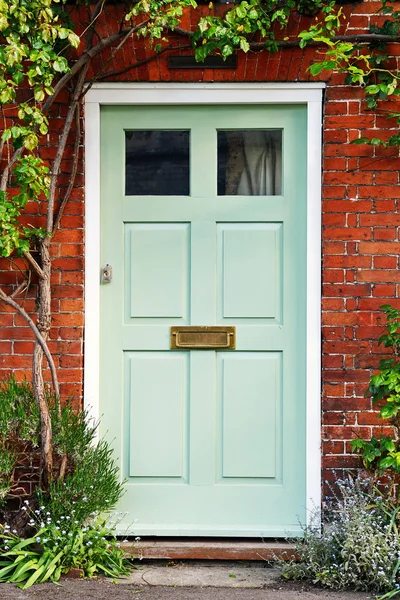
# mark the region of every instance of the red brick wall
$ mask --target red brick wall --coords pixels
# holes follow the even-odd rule
[[[79,403],[82,397],[83,378],[84,270],[84,201],[83,159],[79,166],[74,189],[61,222],[61,227],[56,234],[52,246],[53,266],[52,289],[53,326],[50,334],[49,347],[54,356],[58,372],[61,392],[64,398],[73,398]],[[18,379],[25,377],[30,379],[31,359],[33,347],[33,336],[24,319],[12,309],[0,302],[0,380],[12,371]],[[48,162],[55,157],[59,132],[63,126],[66,111],[65,98],[60,97],[60,101],[53,106],[51,114],[49,134],[40,150],[41,157]],[[17,282],[22,282],[21,271],[26,271],[26,263],[20,258],[0,261],[0,283],[5,291],[10,293]],[[68,186],[74,149],[74,140],[71,135],[62,166],[59,181],[58,197],[62,198]],[[46,206],[31,202],[26,209],[25,224],[45,225],[44,213]],[[37,290],[35,276],[30,289],[19,297],[24,308],[30,313],[34,313]],[[50,381],[49,372],[45,372],[46,379]]]
[[[322,212],[323,217],[322,388],[324,480],[331,480],[343,468],[356,466],[359,461],[350,453],[349,441],[356,435],[367,438],[385,431],[364,394],[369,378],[383,351],[378,349],[377,340],[382,330],[379,306],[386,302],[400,307],[398,299],[400,240],[398,236],[400,221],[398,175],[400,163],[398,151],[348,144],[360,135],[389,136],[396,124],[380,115],[366,111],[361,88],[345,86],[343,76],[335,75],[328,79],[324,102],[323,187]],[[81,165],[74,193],[53,244],[54,264],[54,324],[51,336],[51,349],[55,352],[63,394],[80,398],[82,394],[83,274],[84,239],[83,232],[83,178]],[[283,49],[275,55],[239,53],[237,70],[168,70],[166,55],[113,79],[129,81],[247,81],[312,81],[307,71],[308,65],[322,54],[315,48],[302,49]],[[0,319],[0,376],[12,369],[20,377],[29,374],[32,344],[30,332],[19,316],[1,306]],[[136,41],[109,62],[111,50],[94,62],[94,72],[119,70],[152,54]],[[344,7],[348,17],[344,31],[350,33],[365,31],[380,4],[375,1]],[[59,129],[67,107],[60,104],[55,107],[50,135],[41,156],[53,158]],[[108,14],[97,25],[98,31],[108,33],[118,15],[118,8],[111,7]],[[310,24],[309,18],[294,16],[288,32],[292,37]],[[16,265],[5,265],[1,280],[11,285],[17,278]],[[183,26],[189,28],[203,8],[187,13]],[[63,167],[62,185],[67,185],[72,146]],[[26,309],[33,310],[35,290],[34,286],[24,303]],[[84,27],[86,8],[82,8],[79,20]],[[39,208],[33,205],[29,210],[33,217]],[[181,45],[188,41],[177,37],[175,43]],[[393,46],[392,53],[398,52],[397,46]]]

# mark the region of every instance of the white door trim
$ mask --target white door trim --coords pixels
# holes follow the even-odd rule
[[[287,83],[283,84],[235,83],[105,83],[94,85],[85,96],[85,168],[86,194],[85,219],[86,223],[85,278],[85,308],[84,404],[90,415],[96,420],[101,416],[99,412],[100,316],[100,105],[155,104],[307,104],[308,121],[307,214],[307,370],[306,397],[307,401],[306,450],[306,476],[307,516],[321,505],[321,296],[321,175],[322,119],[322,97],[325,83]]]

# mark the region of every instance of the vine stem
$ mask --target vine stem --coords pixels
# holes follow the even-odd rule
[[[6,295],[3,290],[0,289],[0,300],[12,307],[24,318],[34,334],[37,341],[46,357],[51,374],[53,387],[56,396],[60,396],[59,386],[55,364],[46,342],[39,330],[31,318],[21,305],[11,297]]]

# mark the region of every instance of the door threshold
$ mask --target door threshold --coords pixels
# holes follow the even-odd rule
[[[287,560],[296,559],[294,545],[284,541],[276,541],[272,539],[259,540],[227,538],[223,539],[203,538],[144,538],[139,541],[128,541],[122,544],[123,549],[136,558],[160,560],[214,560],[273,561],[278,558]]]

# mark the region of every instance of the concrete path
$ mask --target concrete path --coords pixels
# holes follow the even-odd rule
[[[12,585],[0,584],[0,600],[126,600],[136,598],[143,600],[365,600],[374,596],[363,593],[333,592],[298,584],[289,583],[279,579],[279,569],[269,567],[266,563],[174,563],[153,563],[142,564],[127,578],[112,582],[108,580],[85,580],[63,579],[60,585],[48,584],[36,585],[28,590],[21,590]]]

